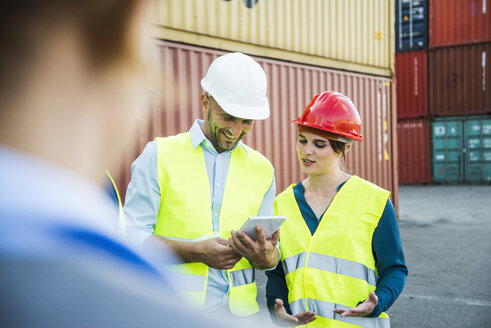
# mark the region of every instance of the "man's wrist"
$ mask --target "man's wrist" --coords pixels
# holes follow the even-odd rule
[[[277,265],[279,258],[279,252],[277,248],[275,247],[270,255],[268,259],[267,259],[263,262],[251,262],[254,267],[259,270],[268,270],[273,268]]]
[[[185,263],[198,262],[201,254],[200,247],[197,247],[200,242],[178,241],[166,239],[165,237],[153,236],[158,238],[160,242],[166,243],[168,247],[172,249],[175,254]]]

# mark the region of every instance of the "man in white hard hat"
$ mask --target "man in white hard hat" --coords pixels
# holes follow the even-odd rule
[[[204,91],[201,95],[201,106],[205,120],[196,120],[188,132],[165,138],[157,138],[148,144],[132,165],[132,176],[128,187],[124,209],[127,220],[127,236],[130,241],[140,244],[145,248],[154,248],[163,243],[173,249],[185,263],[176,267],[183,283],[179,288],[201,308],[212,311],[224,311],[239,316],[248,316],[260,311],[256,299],[257,290],[254,279],[254,269],[266,270],[275,267],[279,260],[278,242],[279,232],[267,239],[260,227],[255,228],[259,239],[255,242],[239,229],[249,216],[273,215],[273,204],[276,190],[273,167],[263,155],[242,143],[241,139],[252,129],[255,120],[261,120],[269,117],[269,107],[266,75],[258,63],[248,56],[241,53],[230,53],[215,59],[201,83]]]

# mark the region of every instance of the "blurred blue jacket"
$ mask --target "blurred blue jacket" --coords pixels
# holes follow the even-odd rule
[[[146,258],[125,245],[117,233],[117,211],[104,190],[81,177],[46,162],[0,147],[0,327],[127,327],[137,326],[154,327],[227,327],[225,323],[189,309],[174,291],[172,275],[164,270],[167,266],[178,262],[172,253],[159,251],[158,263]]]

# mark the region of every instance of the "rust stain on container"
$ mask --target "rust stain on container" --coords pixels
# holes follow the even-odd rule
[[[439,116],[485,114],[491,112],[491,69],[490,65],[491,49],[491,41],[490,43],[434,49],[430,51],[429,58],[429,110],[430,114]]]
[[[412,120],[405,120],[397,122],[398,156],[398,162],[399,184],[426,184],[431,182],[431,163],[430,140],[430,129],[428,119],[416,119]]]
[[[430,6],[429,15],[429,43],[430,47],[438,47],[491,41],[491,25],[490,0],[432,0],[428,2]]]
[[[394,143],[395,132],[391,90],[391,83],[389,79],[345,72],[260,58],[255,58],[267,73],[268,83],[268,96],[270,100],[271,114],[269,119],[262,121],[256,121],[254,127],[243,141],[264,154],[274,165],[278,192],[304,178],[299,165],[295,150],[296,136],[296,127],[290,120],[297,118],[314,95],[326,90],[337,90],[352,98],[362,117],[362,132],[364,141],[353,146],[347,157],[347,167],[349,171],[392,191],[392,199],[397,207],[397,182],[394,178],[396,145]],[[166,136],[189,130],[191,125],[196,118],[202,118],[199,100],[202,91],[200,82],[214,58],[225,52],[164,41],[155,41],[154,52],[155,67],[160,70],[160,78],[156,86],[162,94],[159,101],[153,101],[151,119],[147,122],[141,122],[139,140],[134,149],[129,150],[118,184],[123,195],[130,179],[130,164],[140,153],[146,143],[158,136]]]
[[[396,53],[395,61],[396,73],[397,111],[397,118],[414,118],[423,117],[428,115],[428,55],[425,49],[417,51],[405,52]]]

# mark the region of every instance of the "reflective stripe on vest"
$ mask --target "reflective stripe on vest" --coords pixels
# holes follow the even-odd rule
[[[280,235],[281,262],[285,272],[285,277],[289,291],[289,300],[294,315],[307,310],[315,311],[320,317],[307,326],[318,327],[345,327],[348,323],[365,327],[387,327],[390,323],[385,312],[377,318],[342,318],[331,311],[335,308],[346,308],[355,307],[361,301],[365,300],[370,292],[376,290],[377,272],[372,252],[372,237],[390,193],[356,176],[352,176],[337,193],[323,216],[313,236],[300,212],[291,186],[277,196],[275,203],[275,215],[284,215],[288,218],[281,228]]]
[[[362,317],[342,317],[333,311],[334,309],[341,308],[350,308],[345,306],[313,299],[301,299],[291,303],[290,307],[293,313],[299,313],[307,311],[307,306],[306,302],[308,302],[308,309],[324,319],[331,319],[327,322],[323,322],[325,321],[319,318],[314,321],[315,326],[330,326],[335,327],[336,323],[331,321],[334,320],[348,323],[365,328],[390,328],[390,321],[387,315],[376,318]],[[328,323],[330,320],[331,324]]]
[[[204,287],[206,284],[206,276],[190,274],[182,272],[177,271],[173,272],[176,274],[179,284],[179,289],[186,291],[197,292],[202,292]],[[229,272],[230,278],[230,283],[231,287],[237,287],[254,283],[255,281],[255,270],[252,268],[247,268],[245,269],[241,269]]]
[[[246,268],[248,269],[244,269],[231,272],[230,273],[231,286],[234,287],[253,283],[255,280],[255,272],[253,268]]]
[[[210,188],[203,153],[200,145],[193,149],[189,133],[183,133],[175,136],[156,139],[158,154],[158,180],[162,199],[154,233],[169,239],[185,241],[194,240],[207,235],[212,236],[217,234],[212,228],[211,203]],[[220,211],[219,236],[225,239],[230,237],[230,231],[239,229],[249,216],[256,216],[273,178],[273,168],[266,158],[253,149],[241,144],[231,152],[229,168]],[[249,315],[259,311],[256,299],[257,291],[254,279],[254,269],[246,259],[242,258],[231,270],[227,270],[227,275],[230,281],[229,297],[229,305],[231,312],[237,315]],[[208,267],[202,263],[189,263],[173,267],[174,271],[183,276],[183,280],[189,279],[190,286],[184,288],[200,307],[204,304],[208,275]],[[200,278],[191,279],[192,275]],[[177,153],[179,160],[175,159]]]
[[[308,267],[325,271],[336,273],[363,280],[367,281],[370,285],[375,286],[378,279],[378,277],[374,270],[371,269],[360,263],[317,253],[310,253]],[[285,275],[296,270],[297,268],[305,266],[306,262],[307,253],[305,252],[287,258],[282,261],[282,265],[285,273]]]

